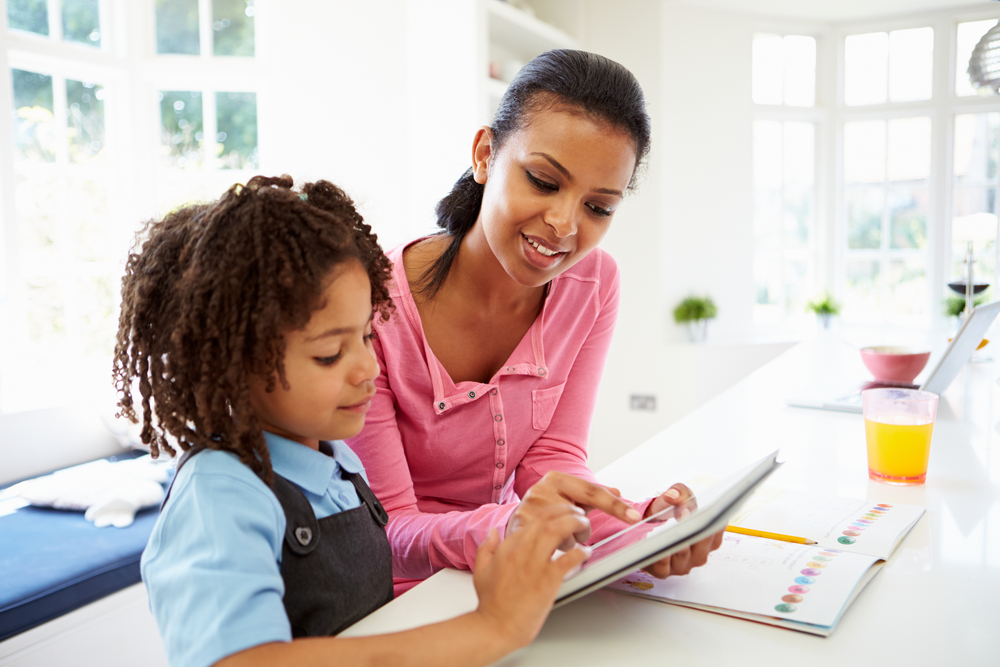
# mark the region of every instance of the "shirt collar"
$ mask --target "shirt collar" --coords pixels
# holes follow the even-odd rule
[[[263,433],[271,458],[272,467],[275,472],[300,487],[316,495],[324,495],[332,479],[341,477],[340,470],[350,473],[362,472],[358,461],[345,452],[346,445],[340,441],[331,441],[334,454],[332,458],[309,447],[274,434],[264,431]]]

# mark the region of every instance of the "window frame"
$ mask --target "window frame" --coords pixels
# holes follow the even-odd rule
[[[218,196],[222,188],[260,172],[268,151],[263,147],[262,114],[272,74],[261,66],[262,23],[266,23],[267,3],[255,5],[255,56],[215,56],[212,52],[211,0],[199,0],[201,54],[195,55],[156,54],[155,0],[117,1],[99,0],[101,44],[94,46],[61,40],[61,0],[49,0],[49,36],[8,28],[7,0],[0,0],[0,28],[5,38],[0,51],[0,108],[13,109],[11,69],[23,69],[53,76],[54,111],[57,131],[65,140],[65,82],[65,78],[96,83],[104,88],[105,145],[110,154],[103,168],[109,185],[109,203],[115,231],[127,229],[130,238],[144,221],[163,213],[164,208],[158,205],[165,167],[159,159],[160,139],[160,110],[156,95],[159,90],[199,90],[209,98],[203,110],[206,134],[205,151],[211,150],[208,131],[216,124],[214,92],[251,92],[256,94],[258,167],[252,170],[208,167],[183,171],[178,180],[196,190],[187,197]],[[6,323],[0,333],[0,413],[53,405],[62,399],[23,406],[2,400],[13,392],[20,376],[4,374],[14,369],[10,360],[22,354],[28,341],[27,281],[31,272],[23,265],[15,193],[17,181],[13,117],[9,110],[0,114],[0,318]],[[92,375],[88,366],[86,376],[73,386],[93,386],[100,400],[111,395],[107,374]],[[126,256],[100,268],[122,274]],[[62,160],[53,165],[56,170],[81,169]],[[201,192],[193,186],[203,182]],[[62,273],[53,280],[66,280]]]

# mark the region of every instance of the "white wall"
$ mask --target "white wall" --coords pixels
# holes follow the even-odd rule
[[[471,147],[478,120],[477,24],[476,3],[465,0],[383,0],[379,2],[331,2],[312,0],[283,0],[270,4],[268,42],[278,46],[260,58],[273,83],[261,110],[261,126],[273,129],[261,138],[262,168],[268,172],[292,174],[297,180],[322,178],[336,183],[350,194],[387,249],[432,228],[434,206],[471,162]]]
[[[649,165],[637,192],[627,198],[602,246],[616,257],[622,272],[622,303],[616,334],[602,382],[589,445],[591,467],[599,470],[788,348],[788,344],[749,346],[752,311],[752,118],[749,57],[753,31],[750,19],[653,0],[627,0],[613,3],[591,0],[587,6],[585,47],[620,62],[634,73],[645,91],[654,131]],[[672,322],[672,307],[690,293],[709,294],[719,307],[719,317],[712,324],[709,346],[685,344],[683,331]],[[631,411],[629,397],[634,394],[655,396],[656,411]]]

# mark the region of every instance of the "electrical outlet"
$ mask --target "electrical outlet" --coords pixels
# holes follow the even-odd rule
[[[647,411],[656,411],[656,397],[653,395],[636,395],[634,394],[630,396],[630,410]]]

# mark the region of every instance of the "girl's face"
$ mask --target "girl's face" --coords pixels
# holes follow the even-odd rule
[[[371,343],[373,313],[369,278],[359,262],[352,260],[335,268],[322,295],[322,307],[314,312],[304,328],[286,332],[284,361],[287,389],[278,382],[274,392],[265,392],[266,380],[251,374],[249,383],[251,405],[264,430],[317,449],[319,440],[339,440],[358,435],[364,424],[365,416],[375,392],[374,380],[380,372]]]
[[[482,207],[477,224],[494,254],[509,276],[521,285],[532,287],[543,285],[585,257],[603,238],[631,180],[636,163],[634,143],[628,135],[576,113],[557,110],[535,112],[525,127],[510,136],[499,151],[494,151],[488,129],[479,130],[474,147],[474,177],[485,186]]]

